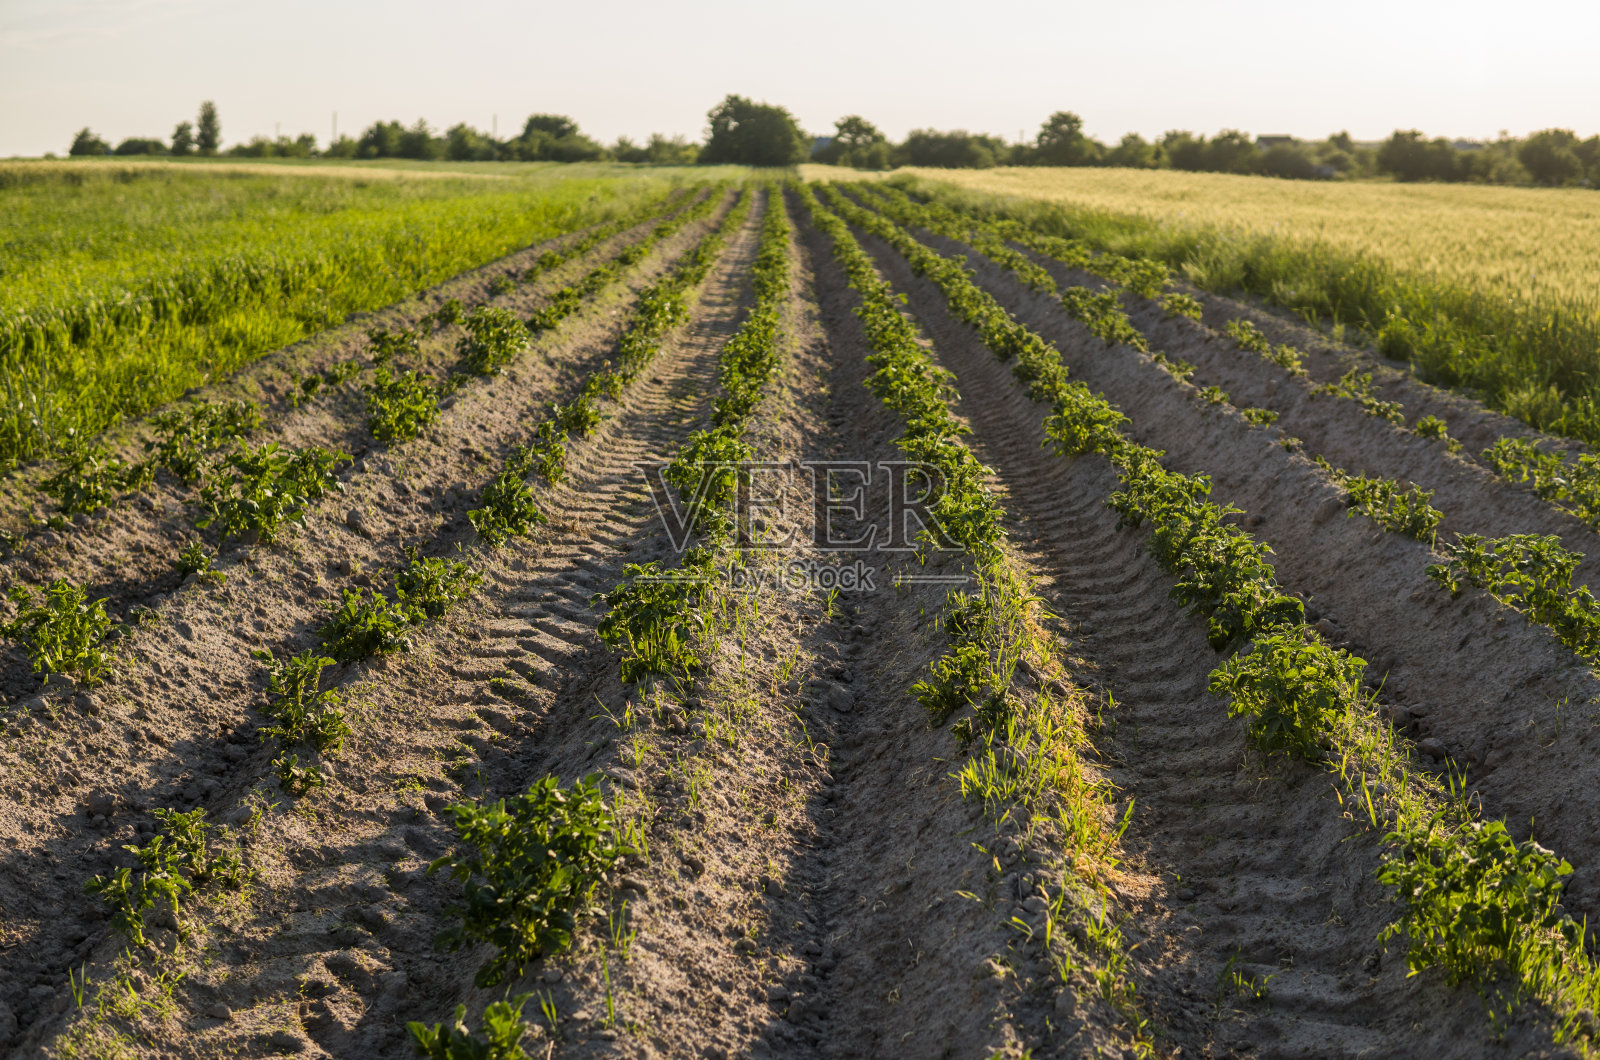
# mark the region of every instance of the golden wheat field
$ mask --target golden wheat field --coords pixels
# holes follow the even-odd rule
[[[1006,167],[987,170],[908,169],[899,171],[961,187],[1146,217],[1180,226],[1214,226],[1296,239],[1313,239],[1350,252],[1381,257],[1399,269],[1468,288],[1492,288],[1498,296],[1593,302],[1594,278],[1600,270],[1600,198],[1587,189],[1541,189],[1482,185],[1306,182],[1227,174],[1108,168]]]

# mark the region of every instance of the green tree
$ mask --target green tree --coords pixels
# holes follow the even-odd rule
[[[411,128],[403,131],[398,140],[398,155],[403,158],[425,160],[436,160],[443,156],[445,146],[442,140],[433,136],[431,129],[424,119],[419,118]]]
[[[173,132],[171,140],[171,153],[176,156],[185,156],[191,154],[196,148],[194,129],[190,122],[184,121],[177,124]]]
[[[646,145],[651,164],[678,165],[693,165],[698,159],[700,147],[690,142],[681,134],[669,137],[660,133],[652,133]]]
[[[1260,160],[1261,171],[1271,176],[1289,179],[1312,179],[1317,176],[1317,162],[1304,144],[1298,142],[1276,144],[1263,153]]]
[[[1447,181],[1459,179],[1460,167],[1454,148],[1441,137],[1427,142],[1419,130],[1397,131],[1378,148],[1376,160],[1379,170],[1390,174],[1402,181],[1438,180]]]
[[[1035,164],[1057,166],[1076,166],[1097,164],[1105,154],[1103,146],[1087,137],[1082,133],[1082,119],[1073,112],[1059,111],[1052,114],[1041,127],[1036,139],[1034,158]]]
[[[357,143],[357,155],[362,158],[378,158],[399,157],[400,140],[405,131],[399,122],[384,122],[380,121],[373,124],[363,131]]]
[[[709,134],[699,159],[703,163],[727,163],[760,166],[788,166],[804,161],[808,156],[809,143],[790,111],[780,106],[755,102],[731,93],[708,113]]]
[[[947,168],[990,168],[1006,157],[1007,146],[998,138],[957,130],[945,132],[929,129],[911,130],[905,142],[894,151],[895,164]]]
[[[523,138],[529,138],[535,133],[542,133],[552,139],[561,139],[580,134],[579,126],[572,118],[564,116],[549,114],[536,114],[528,117],[524,125]]]
[[[1549,129],[1532,134],[1519,148],[1517,156],[1534,180],[1541,184],[1557,186],[1574,182],[1584,177],[1585,165],[1577,150],[1580,142],[1572,131],[1563,129]]]
[[[521,161],[547,161],[570,162],[598,160],[605,156],[605,148],[581,133],[576,122],[569,117],[547,114],[534,114],[527,119],[520,137],[506,145],[512,156]]]
[[[835,124],[835,134],[827,143],[815,149],[812,154],[814,160],[827,164],[850,166],[862,169],[883,169],[889,166],[890,151],[886,136],[872,123],[856,114],[839,119]]]
[[[202,155],[215,155],[221,143],[219,116],[214,102],[208,100],[201,104],[198,115],[196,145]]]
[[[1139,168],[1154,168],[1158,163],[1158,151],[1156,146],[1144,140],[1139,134],[1130,132],[1124,136],[1117,146],[1107,153],[1104,160],[1107,165],[1120,167]]]
[[[1206,156],[1207,142],[1204,135],[1197,136],[1185,130],[1171,130],[1164,134],[1161,141],[1162,154],[1171,168],[1188,171],[1200,171],[1206,168]]]
[[[69,156],[90,156],[111,154],[111,146],[86,127],[76,134],[69,150]]]
[[[1238,130],[1224,130],[1211,140],[1206,149],[1205,169],[1217,172],[1246,174],[1259,172],[1261,167],[1261,153],[1252,138]]]

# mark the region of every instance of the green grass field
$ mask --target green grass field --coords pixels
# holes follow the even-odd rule
[[[489,167],[407,166],[71,162],[0,164],[0,465],[9,466],[49,452],[69,431],[95,432],[361,311],[372,310],[541,239],[609,219],[683,182],[717,175],[713,172],[600,165],[509,164]]]

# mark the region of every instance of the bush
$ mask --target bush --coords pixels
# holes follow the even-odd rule
[[[435,945],[451,953],[479,943],[492,945],[496,953],[476,972],[475,983],[483,989],[521,975],[526,965],[544,954],[569,947],[580,915],[587,911],[604,876],[631,849],[619,841],[616,822],[601,793],[598,774],[590,774],[565,789],[553,775],[534,783],[526,793],[487,807],[461,804],[450,807],[457,833],[470,850],[441,857],[430,864],[428,872],[448,867],[452,877],[464,885],[463,903],[450,910],[462,923],[438,934]]]
[[[1535,181],[1545,185],[1558,186],[1575,182],[1584,176],[1585,166],[1578,153],[1579,140],[1570,130],[1552,129],[1535,133],[1518,148],[1517,157]]]
[[[118,156],[139,156],[162,155],[167,153],[167,148],[164,142],[158,139],[146,138],[127,138],[118,145],[113,153]]]
[[[1278,144],[1271,147],[1262,155],[1260,165],[1261,171],[1267,175],[1287,179],[1314,179],[1318,173],[1318,164],[1305,147],[1299,144]]]

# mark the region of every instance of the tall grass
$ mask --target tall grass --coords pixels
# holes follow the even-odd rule
[[[1044,170],[914,176],[920,190],[982,207],[1123,254],[1152,256],[1174,266],[1198,286],[1221,293],[1246,292],[1317,322],[1355,327],[1371,335],[1385,354],[1410,361],[1427,380],[1462,390],[1540,429],[1600,445],[1600,225],[1600,197],[1584,191],[1373,184],[1301,187],[1262,178],[1162,172]]]
[[[70,429],[95,432],[339,321],[352,312],[371,310],[533,242],[610,218],[686,178],[622,170],[538,168],[529,175],[491,180],[441,176],[427,180],[316,175],[316,170],[64,166],[0,167],[0,198],[0,467],[44,453]]]

